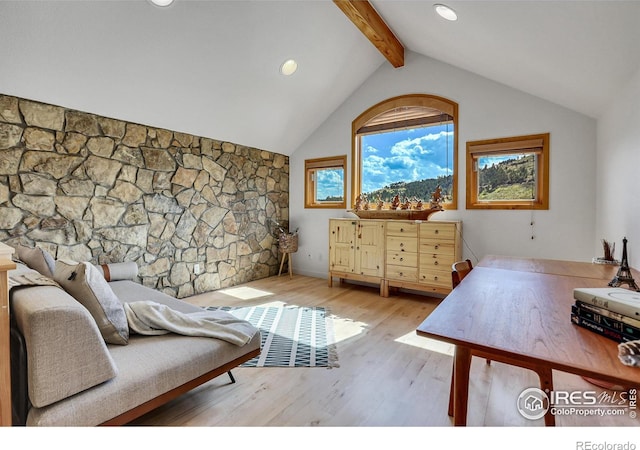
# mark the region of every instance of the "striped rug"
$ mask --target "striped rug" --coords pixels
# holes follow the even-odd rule
[[[206,309],[213,310],[218,309],[227,311],[239,318],[248,321],[261,330],[262,350],[259,356],[243,364],[244,367],[338,367],[337,355],[331,318],[326,309],[321,307],[263,307],[207,307]]]

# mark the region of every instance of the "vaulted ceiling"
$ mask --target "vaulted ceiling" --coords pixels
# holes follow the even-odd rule
[[[320,125],[381,65],[390,63],[333,1],[177,0],[169,7],[159,9],[146,0],[0,1],[0,92],[130,121],[290,154]],[[458,22],[447,22],[434,13],[432,1],[372,0],[371,4],[406,50],[443,61],[596,118],[621,85],[640,67],[640,1],[446,1],[458,13]],[[298,60],[299,70],[288,78],[279,73],[279,67],[289,57]]]

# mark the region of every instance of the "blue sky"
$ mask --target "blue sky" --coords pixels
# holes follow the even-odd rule
[[[453,126],[437,125],[433,127],[402,130],[363,136],[362,141],[362,192],[369,192],[391,184],[398,181],[416,181],[451,174],[453,169]],[[330,196],[337,196],[342,195],[344,178],[344,172],[336,170],[323,170],[318,172],[317,187],[317,199],[324,199]],[[447,143],[449,149],[447,153]]]
[[[417,181],[451,174],[453,169],[453,127],[444,125],[439,125],[426,128],[410,129],[366,136],[362,136],[362,192],[370,192],[398,181]],[[449,148],[447,152],[447,143]]]
[[[317,172],[317,193],[316,191],[317,200],[323,200],[330,196],[335,197],[344,195],[344,170],[339,170],[325,169]]]
[[[478,162],[480,170],[481,169],[486,167],[490,167],[495,164],[498,164],[504,161],[512,159],[519,159],[525,157],[530,154],[526,153],[516,153],[502,156],[485,156],[478,158]]]

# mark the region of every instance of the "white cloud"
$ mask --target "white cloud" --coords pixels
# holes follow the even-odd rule
[[[453,132],[444,130],[438,133],[429,133],[409,140],[408,136],[411,130],[406,130],[406,138],[392,144],[388,151],[373,145],[367,145],[362,167],[363,175],[362,187],[364,192],[375,190],[398,181],[414,181],[451,174],[453,162],[452,157],[447,155],[447,143],[452,144]]]

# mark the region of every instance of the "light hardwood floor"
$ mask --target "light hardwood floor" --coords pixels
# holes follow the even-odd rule
[[[327,287],[327,280],[294,275],[292,279],[285,275],[256,281],[245,285],[191,297],[187,301],[202,306],[279,304],[327,307],[335,317],[334,323],[340,368],[237,368],[232,371],[238,383],[230,384],[226,375],[217,378],[133,422],[137,426],[328,426],[341,427],[364,426],[421,426],[448,427],[453,425],[447,409],[453,346],[415,335],[415,329],[438,304],[440,299],[398,291],[388,298],[379,297],[379,288],[345,283]],[[526,387],[537,386],[537,377],[529,371],[493,362],[488,366],[484,359],[473,358],[471,373],[468,426],[544,426],[542,420],[531,421],[522,417],[516,409],[516,398]],[[638,426],[638,420],[626,416],[582,417],[574,415],[556,417],[557,426]],[[555,389],[604,391],[575,376],[554,372]]]

